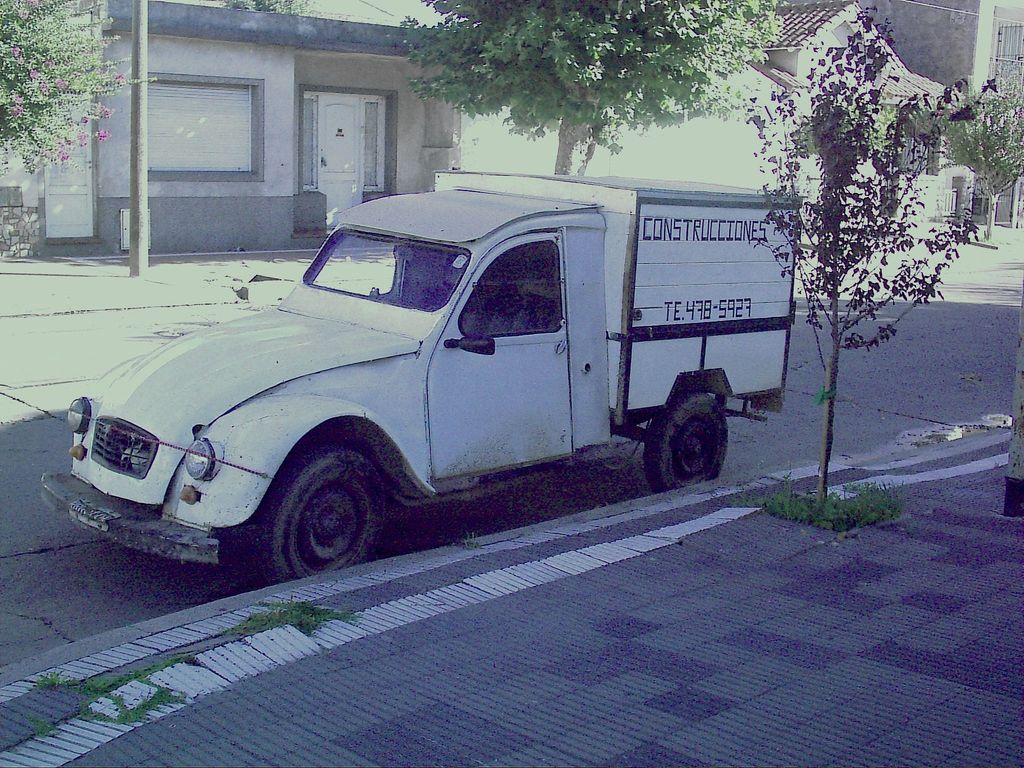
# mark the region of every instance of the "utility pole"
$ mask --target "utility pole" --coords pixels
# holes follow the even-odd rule
[[[1024,517],[1024,292],[1022,292],[1022,301],[1017,351],[1012,412],[1012,428],[1006,482],[1003,515],[1017,517]]]
[[[147,143],[148,131],[148,0],[133,0],[131,73],[132,77],[131,95],[130,150],[130,230],[129,273],[133,278],[143,275],[149,268],[149,241],[148,170]]]

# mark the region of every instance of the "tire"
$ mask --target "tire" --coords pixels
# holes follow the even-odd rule
[[[360,453],[346,448],[332,446],[315,448],[288,459],[276,476],[257,513],[256,551],[259,569],[268,580],[277,581],[308,576],[323,571],[355,564],[371,558],[375,545],[384,507],[384,496],[374,468]]]
[[[718,478],[725,457],[728,440],[728,431],[723,410],[712,395],[695,394],[669,404],[649,425],[645,434],[643,459],[646,478],[652,490],[658,492],[674,489],[690,483]]]

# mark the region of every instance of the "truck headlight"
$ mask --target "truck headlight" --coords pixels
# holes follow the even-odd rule
[[[70,405],[67,412],[67,420],[70,427],[75,434],[85,434],[88,430],[92,415],[92,408],[90,400],[85,397],[81,397],[74,400]]]
[[[204,437],[193,442],[185,456],[185,468],[189,475],[196,480],[209,480],[213,478],[219,467],[215,448],[211,442]]]

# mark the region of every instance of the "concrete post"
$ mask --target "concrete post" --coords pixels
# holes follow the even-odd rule
[[[1022,302],[1017,352],[1012,413],[1012,429],[1006,482],[1003,515],[1018,517],[1024,516],[1024,297]]]
[[[133,0],[131,73],[132,77],[131,95],[130,148],[130,227],[129,274],[133,277],[142,276],[149,268],[148,158],[147,153],[148,123],[148,0]]]

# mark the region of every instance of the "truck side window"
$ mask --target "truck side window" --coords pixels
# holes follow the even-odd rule
[[[515,246],[496,258],[486,269],[473,287],[473,291],[459,318],[459,331],[466,336],[506,336],[557,332],[562,324],[562,313],[559,248],[555,242],[548,240]]]

